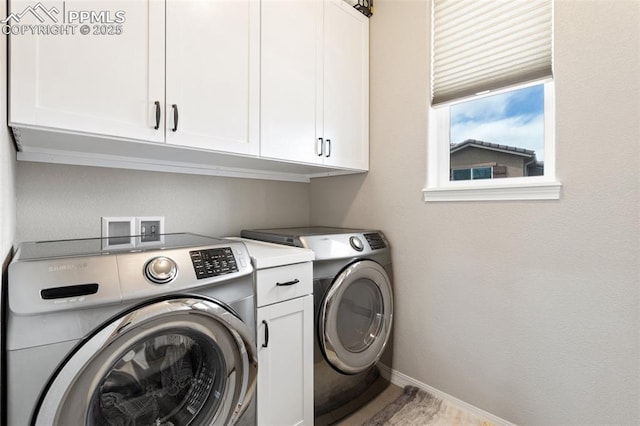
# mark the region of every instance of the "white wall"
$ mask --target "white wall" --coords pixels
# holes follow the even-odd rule
[[[5,273],[4,266],[10,259],[14,239],[16,222],[15,173],[15,149],[8,133],[7,122],[7,92],[5,83],[6,79],[6,36],[0,36],[0,279],[0,283],[5,283]],[[0,2],[0,17],[6,16],[6,2]],[[4,407],[0,407],[0,421],[4,420],[2,413]],[[4,397],[1,392],[5,392],[0,388],[0,400]],[[0,315],[4,315],[1,306]],[[3,290],[0,290],[1,298]],[[2,333],[0,329],[0,338]]]
[[[7,92],[5,83],[6,79],[6,36],[1,36],[0,41],[0,266],[8,255],[13,244],[15,229],[15,149],[8,133],[7,122]],[[6,16],[6,2],[0,2],[0,17]]]
[[[421,190],[425,182],[429,62],[429,0],[378,0],[371,24],[371,170],[367,176],[347,176],[314,180],[311,185],[311,223],[383,229],[393,245],[396,307],[393,369],[510,421],[530,425],[640,424],[640,180],[637,173],[640,155],[640,4],[638,0],[597,1],[555,0],[555,70],[557,114],[557,172],[564,186],[560,201],[516,202],[423,203]]]
[[[242,228],[307,225],[309,218],[309,184],[138,171],[24,162],[18,162],[17,183],[17,241],[25,241],[68,238],[83,238],[100,236],[101,216],[165,216],[165,232],[192,232],[215,236],[238,235]]]

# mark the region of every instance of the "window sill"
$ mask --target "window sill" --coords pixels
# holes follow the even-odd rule
[[[562,185],[558,182],[531,182],[529,183],[503,184],[497,185],[466,185],[462,186],[454,185],[436,188],[423,188],[424,202],[471,201],[499,201],[522,200],[556,200],[560,198],[560,193]]]

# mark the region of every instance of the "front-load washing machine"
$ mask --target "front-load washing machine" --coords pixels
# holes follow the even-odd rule
[[[6,354],[7,423],[13,425],[200,425],[255,424],[254,396],[257,373],[255,338],[255,306],[250,259],[243,243],[189,234],[165,234],[152,243],[132,237],[125,250],[105,239],[91,239],[22,243],[9,266],[7,287],[8,309],[4,325]]]
[[[315,324],[316,333],[314,357],[314,415],[316,424],[330,424],[354,412],[368,402],[388,385],[388,381],[381,377],[377,364],[387,347],[391,331],[393,312],[392,269],[390,247],[381,231],[322,227],[274,229],[242,230],[241,237],[312,249],[316,256],[313,264]],[[391,363],[389,349],[385,355],[385,362]]]

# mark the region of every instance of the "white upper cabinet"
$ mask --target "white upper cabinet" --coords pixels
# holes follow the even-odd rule
[[[326,0],[324,10],[324,32],[323,127],[325,164],[341,167],[347,167],[364,170],[368,170],[369,145],[369,19],[341,0]]]
[[[322,129],[317,129],[316,117],[322,106],[322,22],[323,0],[294,1],[276,0],[262,0],[261,76],[261,156],[313,163],[322,161],[317,155],[314,146],[316,139],[321,137]]]
[[[166,141],[170,144],[254,155],[259,154],[259,114],[260,2],[256,0],[203,0],[175,1],[168,0],[166,18],[166,101],[167,121]]]
[[[125,19],[121,24],[87,23],[88,34],[81,36],[79,24],[74,35],[16,35],[11,37],[11,94],[10,123],[15,126],[35,126],[73,132],[80,132],[228,152],[257,155],[259,150],[259,36],[260,4],[258,0],[185,0],[149,1],[131,0],[122,2],[96,1],[81,3],[84,8],[93,11],[108,11],[113,18],[119,9]],[[18,13],[34,3],[13,0],[10,11]],[[43,1],[44,8],[56,7],[60,2]],[[68,9],[75,3],[65,2]]]
[[[314,0],[295,2],[279,0],[262,0],[261,155],[279,159],[329,165],[340,168],[362,170],[368,170],[368,113],[369,89],[368,70],[369,23],[367,18],[342,0]]]
[[[18,149],[18,160],[308,182],[311,177],[368,171],[368,19],[342,0],[40,0],[10,0],[5,32],[9,31],[9,121]]]
[[[90,2],[92,10],[108,10],[113,21],[117,10],[125,10],[124,22],[101,25],[88,24],[89,34],[80,34],[80,24],[69,20],[59,2],[42,0],[43,5],[53,18],[48,17],[39,11],[45,25],[54,25],[54,18],[62,27],[63,18],[74,30],[74,34],[42,35],[22,34],[10,36],[10,97],[9,122],[13,126],[42,127],[71,132],[80,132],[159,142],[164,140],[163,127],[155,128],[155,107],[153,100],[164,101],[164,7],[158,3],[133,0],[114,3],[107,1]],[[26,13],[20,21],[10,19],[9,23],[16,28],[29,24],[41,24],[34,14]],[[33,1],[11,0],[10,12],[18,14],[34,5]]]

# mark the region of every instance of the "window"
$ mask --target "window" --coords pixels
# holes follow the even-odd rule
[[[450,180],[470,180],[485,179],[489,179],[493,178],[493,167],[483,167],[461,168],[451,169],[451,176]]]
[[[504,0],[500,2],[485,0],[432,0],[432,88],[429,130],[427,186],[423,192],[426,201],[506,200],[511,199],[559,199],[560,184],[555,181],[554,134],[554,87],[552,73],[552,0]]]
[[[449,167],[452,171],[467,168],[471,170],[489,163],[493,172],[482,177],[499,179],[515,177],[544,176],[545,131],[544,124],[544,83],[533,86],[512,90],[496,95],[471,100],[453,105],[449,109],[449,128],[441,130],[448,132],[450,141]],[[461,180],[453,172],[450,180]],[[473,175],[469,179],[477,179]]]

